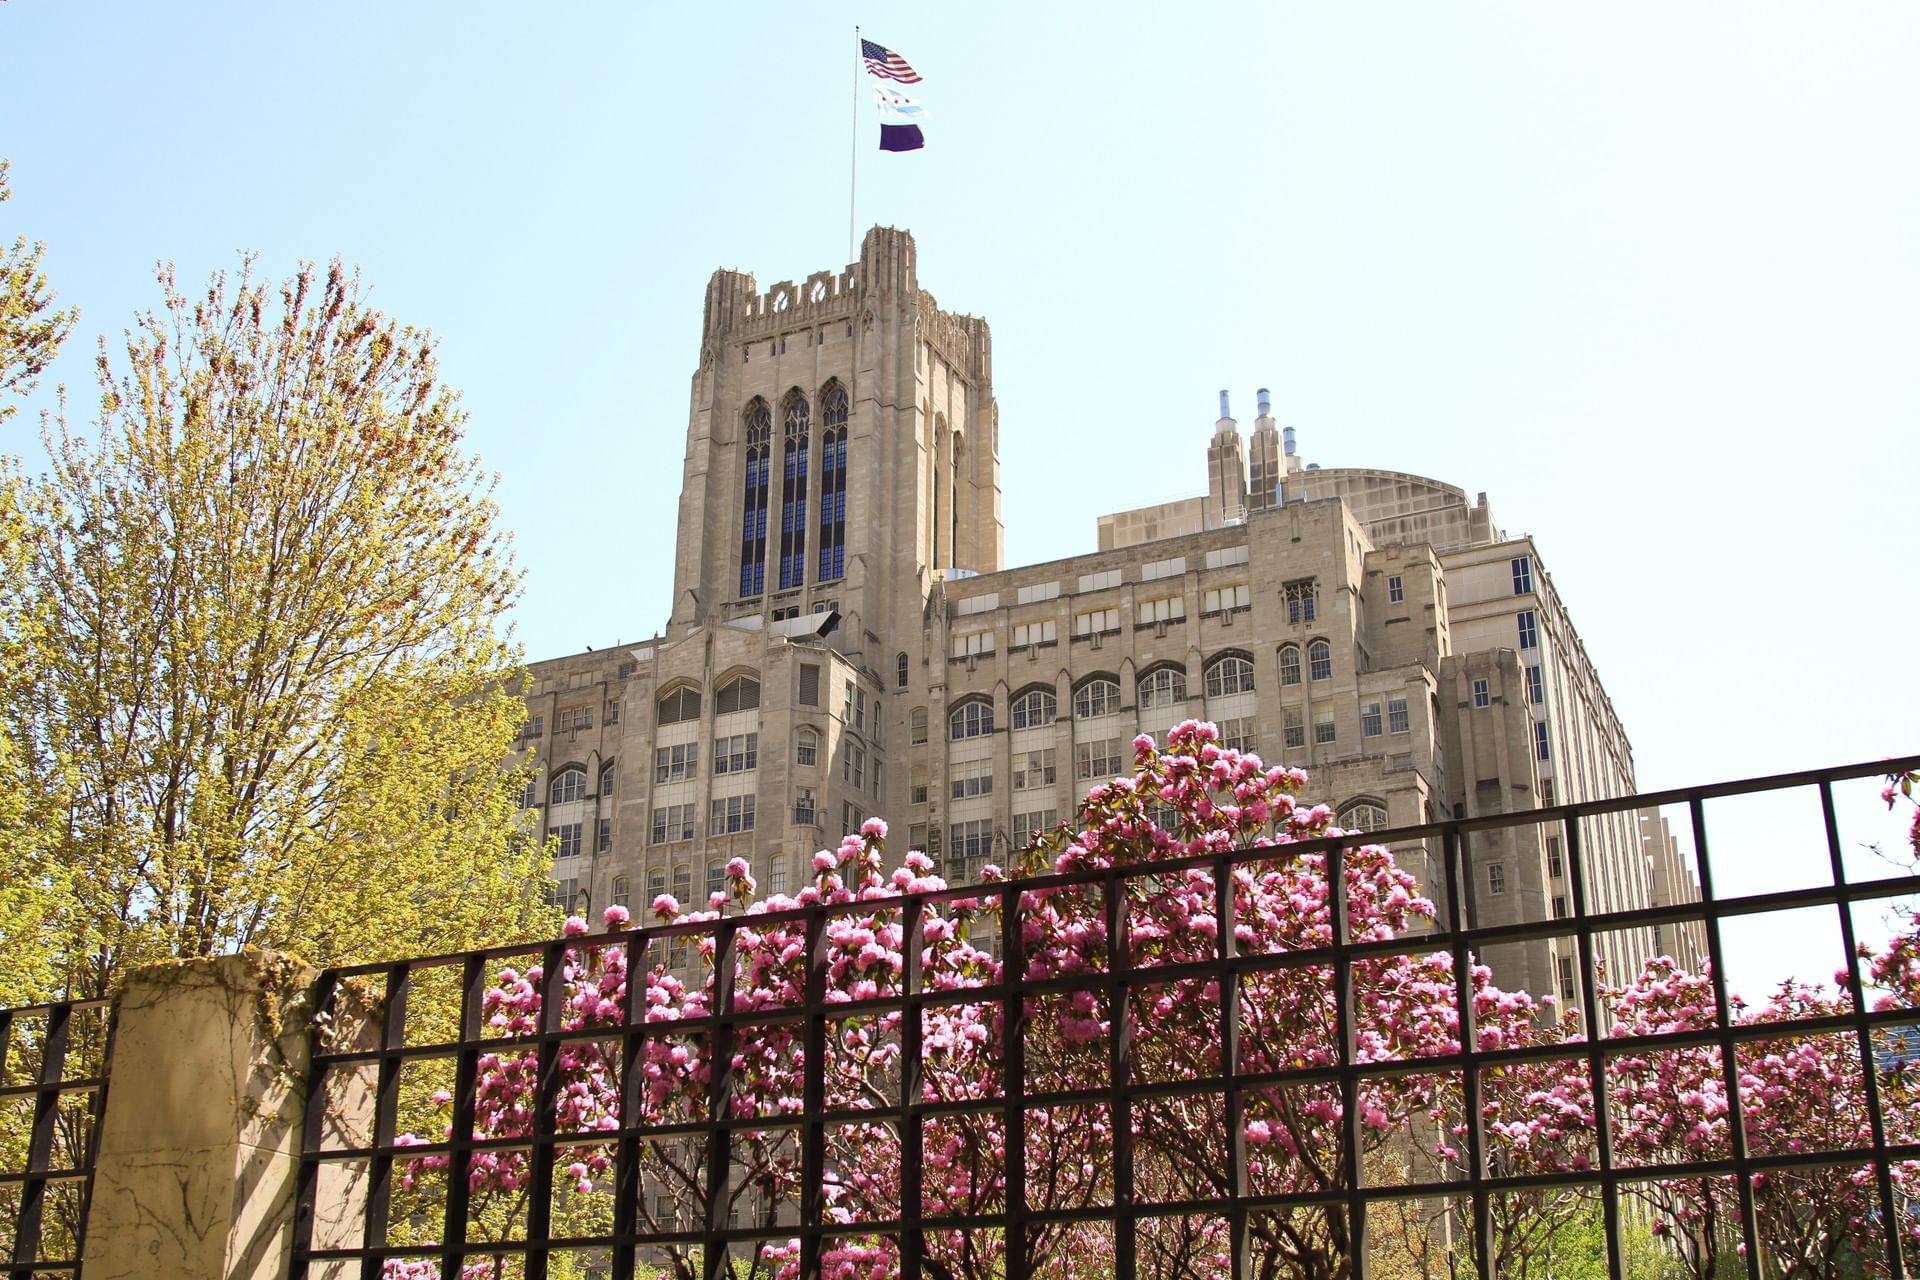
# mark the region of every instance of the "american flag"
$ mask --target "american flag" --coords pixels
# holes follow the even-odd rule
[[[862,39],[862,50],[868,71],[871,75],[905,83],[919,83],[922,78],[901,56],[882,46]]]

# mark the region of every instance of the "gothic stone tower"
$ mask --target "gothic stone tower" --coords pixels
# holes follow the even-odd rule
[[[832,646],[897,684],[893,653],[918,649],[923,611],[934,582],[959,570],[990,572],[1001,568],[1003,545],[996,409],[992,394],[990,337],[984,320],[945,313],[918,284],[914,241],[905,231],[876,227],[865,236],[859,261],[837,276],[827,271],[761,291],[748,273],[718,270],[708,286],[699,369],[693,374],[669,638],[722,621],[762,614],[770,623],[830,610],[842,615]]]

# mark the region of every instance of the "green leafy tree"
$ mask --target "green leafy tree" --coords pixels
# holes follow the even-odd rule
[[[49,992],[52,974],[51,961],[67,896],[51,833],[59,814],[47,805],[44,792],[30,785],[25,754],[0,722],[0,889],[0,941],[5,943],[8,960],[0,969],[0,1007],[31,1002]],[[17,399],[31,393],[73,326],[77,312],[54,307],[54,295],[41,268],[46,246],[21,234],[0,252],[0,424],[18,412]],[[19,486],[0,466],[0,582],[19,582],[26,564]],[[0,629],[23,638],[34,635],[41,618],[25,601],[0,600]],[[10,200],[9,163],[0,158],[0,205]]]
[[[557,926],[530,898],[544,855],[518,832],[518,774],[503,769],[522,710],[509,678],[518,658],[501,634],[520,581],[484,475],[460,446],[464,412],[437,375],[432,337],[366,307],[355,275],[306,267],[275,289],[255,278],[251,259],[233,281],[222,275],[190,297],[161,269],[162,305],[137,317],[118,365],[101,342],[99,430],[79,435],[58,418],[44,427],[48,474],[18,481],[20,573],[8,576],[9,618],[37,617],[0,635],[0,719],[18,746],[25,790],[41,808],[61,812],[55,854],[71,884],[56,962],[61,987],[79,994],[101,991],[127,965],[259,944],[330,963],[469,946]]]

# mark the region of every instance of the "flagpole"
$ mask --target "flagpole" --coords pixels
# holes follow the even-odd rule
[[[857,139],[860,104],[860,78],[862,63],[862,49],[858,24],[855,28],[856,56],[854,66],[855,74],[854,79],[853,110],[850,125],[850,178],[848,263],[852,263],[855,258],[855,244],[858,146]]]

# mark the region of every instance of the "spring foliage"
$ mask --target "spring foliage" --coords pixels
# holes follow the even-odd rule
[[[60,418],[44,427],[49,472],[11,480],[18,494],[18,575],[9,575],[0,667],[0,708],[26,796],[63,817],[54,856],[70,887],[58,921],[57,986],[83,995],[104,989],[118,969],[148,960],[219,953],[247,943],[278,947],[324,962],[466,946],[538,928],[526,898],[543,873],[540,851],[515,838],[517,777],[498,768],[510,750],[520,706],[503,679],[514,664],[499,627],[519,582],[482,473],[460,447],[463,411],[437,375],[431,337],[368,309],[348,272],[305,268],[276,288],[255,278],[251,263],[190,297],[163,268],[161,306],[138,317],[117,359],[100,343],[98,431],[75,432]]]

